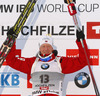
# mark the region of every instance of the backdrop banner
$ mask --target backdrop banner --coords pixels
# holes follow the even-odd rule
[[[58,56],[63,56],[71,58],[72,57],[79,57],[78,48],[75,42],[76,40],[76,29],[73,21],[71,16],[70,16],[67,8],[67,4],[64,3],[64,0],[37,0],[37,2],[34,8],[29,16],[20,33],[16,41],[16,56],[20,59],[22,59],[22,57],[27,57],[29,58],[35,56],[39,50],[39,38],[44,35],[49,34],[53,37],[54,41],[55,48],[58,50]],[[93,62],[91,66],[99,91],[100,91],[100,61],[99,63],[100,55],[100,51],[99,53],[100,45],[100,0],[76,0],[76,5],[78,13],[77,15],[78,17],[79,23],[82,27],[80,28],[84,31],[86,41],[90,52],[90,57],[89,59]],[[6,60],[3,65],[0,69],[0,96],[32,96],[32,84],[29,80],[29,76],[12,68],[6,64]],[[66,74],[64,78],[63,87],[63,96],[88,96],[88,95],[92,96],[96,96],[95,93],[90,73],[87,66],[82,69],[78,71],[71,74]],[[2,44],[7,37],[6,35],[7,31],[15,24],[19,16],[23,10],[28,0],[0,0],[0,47]]]

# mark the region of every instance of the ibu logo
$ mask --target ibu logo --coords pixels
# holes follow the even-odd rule
[[[8,87],[6,88],[11,87],[19,87],[19,82],[20,84],[19,77],[19,72],[3,72],[1,73],[0,74],[0,87]]]

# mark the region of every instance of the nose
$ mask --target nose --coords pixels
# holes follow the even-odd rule
[[[45,50],[48,50],[48,47],[45,47]]]

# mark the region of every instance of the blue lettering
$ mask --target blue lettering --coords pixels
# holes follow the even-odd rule
[[[12,76],[12,86],[20,85],[19,84],[19,75],[15,74],[13,75]]]
[[[5,83],[8,87],[10,85],[7,80],[8,80],[8,79],[10,75],[11,74],[6,75],[6,77],[3,73],[1,76],[1,84],[3,87]]]

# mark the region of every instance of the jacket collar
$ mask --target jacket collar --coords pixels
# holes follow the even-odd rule
[[[44,58],[42,53],[40,56],[38,54],[39,58],[39,61],[46,62],[48,62],[54,59],[55,59],[55,56],[52,52],[51,56],[50,54],[46,54]]]

